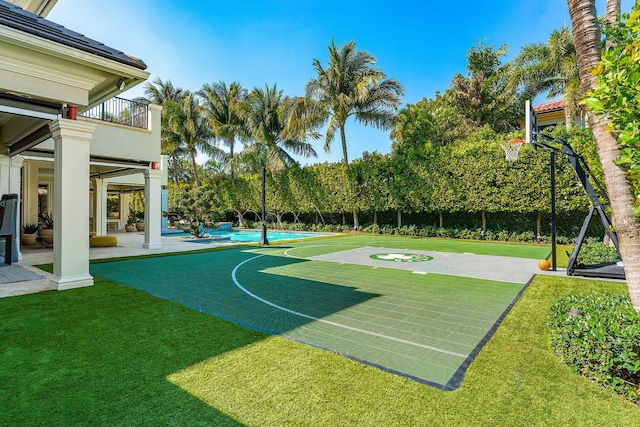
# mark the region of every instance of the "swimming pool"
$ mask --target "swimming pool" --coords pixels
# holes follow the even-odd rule
[[[199,239],[184,240],[193,243],[198,243],[203,244],[224,241],[231,241],[253,243],[259,243],[261,235],[261,230],[242,230],[220,231],[213,230],[206,233],[207,237]],[[273,231],[267,230],[267,238],[269,241],[294,240],[315,237],[330,236],[326,233],[303,232]],[[163,233],[162,236],[167,237],[192,237],[191,234],[184,232],[171,232],[169,233]]]

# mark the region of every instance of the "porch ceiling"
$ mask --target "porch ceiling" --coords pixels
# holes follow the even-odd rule
[[[105,159],[92,156],[90,159],[90,178],[98,178],[107,179],[141,173],[149,167],[148,163],[129,161],[115,161],[111,159]],[[45,150],[32,149],[23,153],[26,161],[38,163],[40,171],[48,170],[53,174],[54,163],[53,162],[53,153]]]
[[[90,178],[100,178],[108,180],[108,191],[123,193],[139,191],[143,191],[145,187],[144,182],[144,177],[141,176],[142,169],[135,165],[129,165],[123,164],[119,166],[111,164],[104,165],[99,162],[93,161],[90,165]],[[38,170],[38,177],[41,182],[53,182],[54,178],[54,164],[52,159],[42,158],[35,156],[28,156],[24,162],[30,164]],[[115,177],[120,177],[125,175],[125,179],[121,178],[116,180]]]
[[[40,101],[5,93],[0,93],[0,148],[1,152],[10,155],[18,154],[47,139],[50,135],[48,123],[60,114],[60,107],[54,104]]]
[[[45,17],[55,5],[57,2],[57,0],[4,0],[22,8],[23,9],[36,14],[40,16]]]

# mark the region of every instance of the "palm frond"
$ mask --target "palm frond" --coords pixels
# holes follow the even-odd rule
[[[300,107],[296,117],[303,125],[316,130],[329,121],[325,137],[324,150],[328,153],[337,130],[343,129],[348,118],[353,115],[363,124],[385,129],[389,127],[391,120],[401,103],[400,97],[405,94],[402,86],[396,79],[390,79],[375,66],[376,58],[366,51],[357,51],[355,41],[348,42],[338,47],[333,37],[328,47],[328,57],[326,69],[318,59],[314,59],[312,64],[317,75],[308,82],[305,89],[305,95],[309,102],[314,101],[315,110],[311,109],[309,104],[302,104],[305,108]],[[303,114],[309,114],[310,117],[302,118]],[[344,158],[347,159],[347,153],[343,152]],[[322,112],[317,111],[321,108]]]

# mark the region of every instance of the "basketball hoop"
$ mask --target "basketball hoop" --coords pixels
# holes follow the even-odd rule
[[[520,148],[525,144],[526,140],[509,140],[507,141],[502,141],[500,144],[505,152],[505,160],[515,162],[518,158]]]

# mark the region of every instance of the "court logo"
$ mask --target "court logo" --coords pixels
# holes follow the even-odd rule
[[[429,261],[433,259],[433,257],[427,255],[411,254],[389,253],[384,254],[376,254],[370,255],[370,258],[377,260],[385,261],[398,262],[422,262]]]

